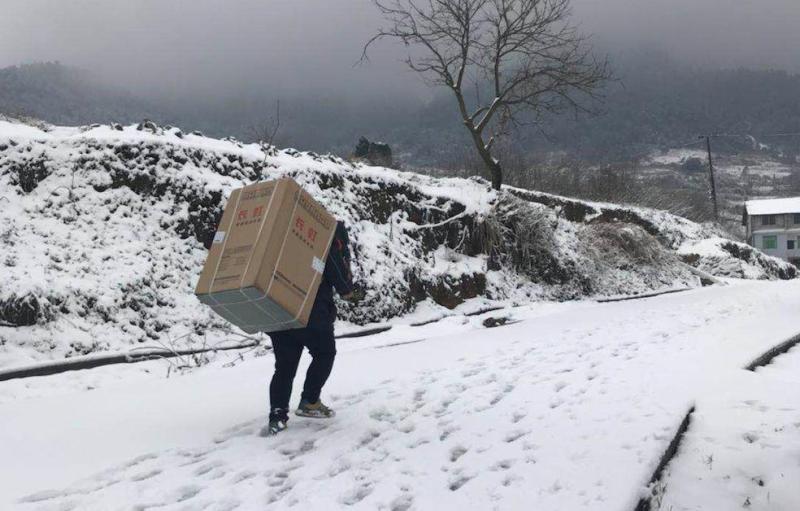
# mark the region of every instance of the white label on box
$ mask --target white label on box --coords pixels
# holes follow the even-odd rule
[[[324,271],[325,265],[323,261],[317,257],[315,256],[313,259],[312,263],[312,267],[315,271],[319,273],[323,273]]]
[[[215,244],[223,242],[225,238],[225,231],[217,231],[214,236],[213,241]]]

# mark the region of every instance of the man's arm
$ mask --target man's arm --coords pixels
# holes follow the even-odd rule
[[[341,297],[347,299],[352,296],[355,289],[352,276],[349,246],[349,237],[346,229],[341,222],[337,224],[336,232],[329,251],[328,260],[325,269],[326,277]]]

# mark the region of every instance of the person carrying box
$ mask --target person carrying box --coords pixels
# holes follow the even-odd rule
[[[331,372],[336,353],[334,331],[335,314],[334,289],[342,298],[357,301],[364,294],[354,288],[350,264],[349,238],[346,228],[291,177],[250,184],[231,192],[210,245],[207,257],[195,289],[195,294],[200,302],[207,305],[217,314],[246,333],[264,332],[271,336],[276,368],[270,385],[270,411],[268,424],[260,434],[273,435],[286,428],[293,380],[304,348],[312,355],[297,415],[316,418],[331,418],[334,412],[320,401],[320,393]]]
[[[356,301],[362,294],[355,289],[350,265],[351,261],[348,232],[343,223],[339,220],[327,257],[322,277],[307,325],[303,328],[269,332],[275,357],[275,370],[269,387],[270,409],[268,424],[261,432],[262,436],[272,436],[286,429],[289,418],[289,403],[294,379],[303,349],[307,348],[313,359],[307,371],[300,402],[295,414],[299,416],[324,419],[333,417],[336,413],[320,401],[321,391],[331,373],[336,353],[334,326],[337,311],[334,301],[334,289],[343,299]]]

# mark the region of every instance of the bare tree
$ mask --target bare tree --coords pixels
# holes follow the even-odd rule
[[[275,143],[275,138],[279,132],[281,119],[280,118],[280,100],[276,100],[275,110],[272,116],[265,117],[263,121],[257,125],[251,126],[251,134],[260,146],[265,154],[272,154]]]
[[[383,38],[395,39],[413,48],[405,62],[413,70],[421,74],[429,84],[448,87],[455,95],[462,120],[491,178],[493,188],[500,189],[503,179],[502,165],[492,152],[499,137],[509,134],[515,126],[538,119],[543,113],[567,110],[587,111],[586,100],[594,99],[598,86],[610,77],[607,62],[594,59],[588,39],[569,24],[570,0],[373,0],[387,23],[364,47],[362,61],[372,44]],[[466,93],[473,84],[475,89],[475,99]]]

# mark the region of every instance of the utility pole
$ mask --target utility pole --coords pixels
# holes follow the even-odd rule
[[[710,142],[711,135],[697,137],[701,139],[705,138],[707,147],[708,157],[709,171],[710,189],[710,193],[713,205],[714,218],[716,222],[719,222],[719,217],[716,187],[714,170],[713,166]]]

